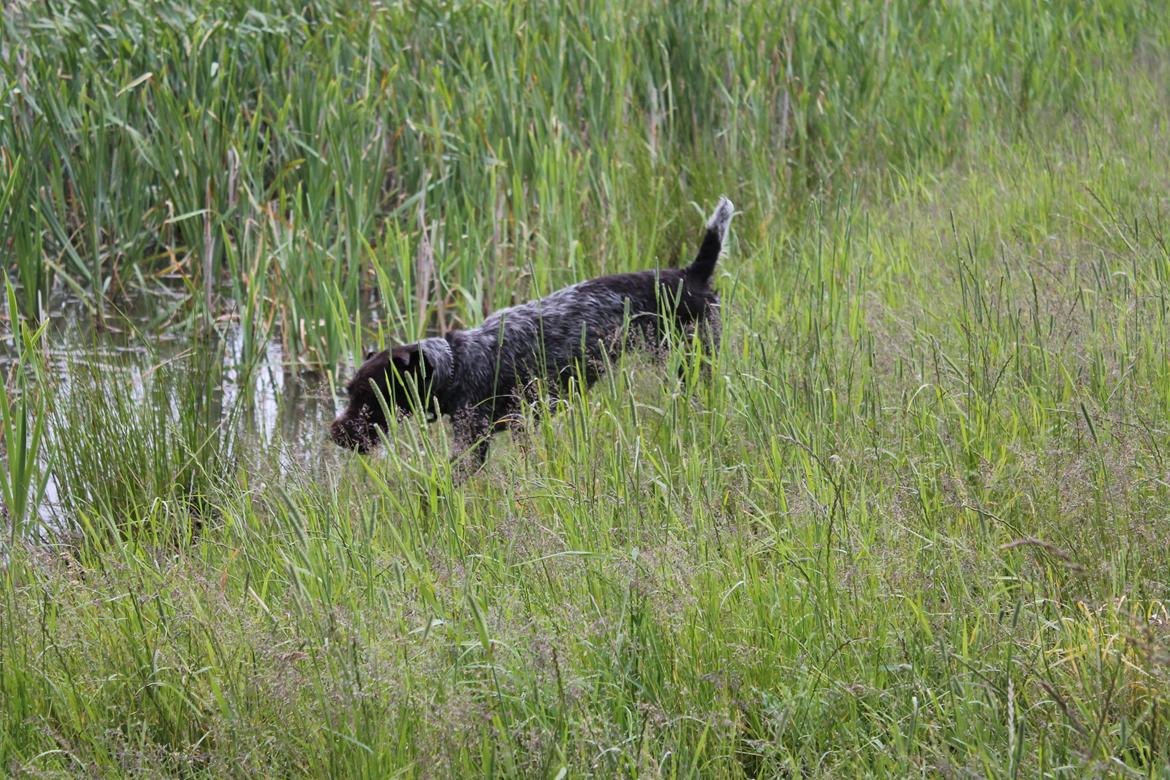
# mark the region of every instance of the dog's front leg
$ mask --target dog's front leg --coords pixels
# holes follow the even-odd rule
[[[707,316],[703,318],[697,323],[698,339],[700,350],[698,358],[701,362],[700,367],[700,376],[703,382],[709,385],[712,380],[720,346],[722,325],[718,304],[716,303],[708,309]]]
[[[488,454],[492,429],[491,421],[488,416],[471,409],[465,409],[455,414],[452,419],[455,451],[452,456],[453,480],[456,484],[460,484],[482,467]]]

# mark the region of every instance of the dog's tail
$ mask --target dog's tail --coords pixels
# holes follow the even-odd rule
[[[687,276],[698,282],[707,282],[712,275],[723,246],[734,209],[732,202],[727,197],[721,197],[706,225],[705,233],[695,258],[686,271]]]

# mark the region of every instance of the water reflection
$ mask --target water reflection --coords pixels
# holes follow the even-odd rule
[[[269,340],[256,354],[253,366],[245,366],[246,350],[244,330],[232,322],[219,324],[212,335],[197,342],[150,332],[154,325],[148,313],[136,322],[128,319],[123,327],[93,328],[92,317],[77,304],[66,302],[58,306],[43,344],[43,358],[55,405],[68,404],[89,388],[78,385],[95,377],[120,385],[134,404],[142,404],[144,417],[160,410],[145,407],[151,395],[146,392],[148,378],[157,371],[179,372],[179,379],[196,383],[212,383],[213,409],[224,425],[237,425],[239,451],[244,469],[262,462],[283,470],[317,475],[338,457],[325,434],[335,409],[328,375],[305,371],[284,353],[279,340]],[[39,516],[49,528],[60,526],[64,505],[59,476],[50,473]],[[8,322],[0,333],[0,371],[7,373],[17,356]],[[49,431],[45,442],[69,440],[68,431]],[[177,419],[184,411],[178,408],[179,399],[173,398],[169,414]],[[45,451],[41,461],[47,465]]]

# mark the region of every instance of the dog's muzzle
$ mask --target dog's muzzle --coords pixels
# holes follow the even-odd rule
[[[365,453],[372,447],[373,441],[372,432],[359,425],[355,425],[353,421],[344,417],[337,417],[330,426],[330,435],[335,444],[344,448],[354,450],[360,453]]]

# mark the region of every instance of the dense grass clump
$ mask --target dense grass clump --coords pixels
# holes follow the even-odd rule
[[[1170,773],[1170,216],[1169,13],[1162,3],[679,3],[173,3],[18,3],[4,11],[0,58],[6,110],[0,125],[0,244],[9,289],[2,351],[5,531],[0,549],[0,771],[14,776],[716,776],[1144,776]],[[304,414],[308,436],[256,428],[311,385],[304,368],[330,370],[369,345],[477,322],[485,312],[592,274],[672,263],[691,252],[704,209],[723,191],[742,207],[718,273],[726,323],[713,383],[678,382],[679,355],[658,366],[628,357],[592,391],[497,444],[483,472],[454,486],[442,426],[396,425],[384,453],[358,457],[326,445],[319,418]]]
[[[212,512],[212,493],[235,469],[238,406],[223,397],[222,356],[199,344],[196,350],[143,373],[96,355],[63,371],[60,391],[48,420],[56,481],[61,492],[63,523],[81,518],[110,522],[119,530],[142,531],[136,526],[146,518],[158,519],[163,530],[175,530],[171,518],[198,524]]]

